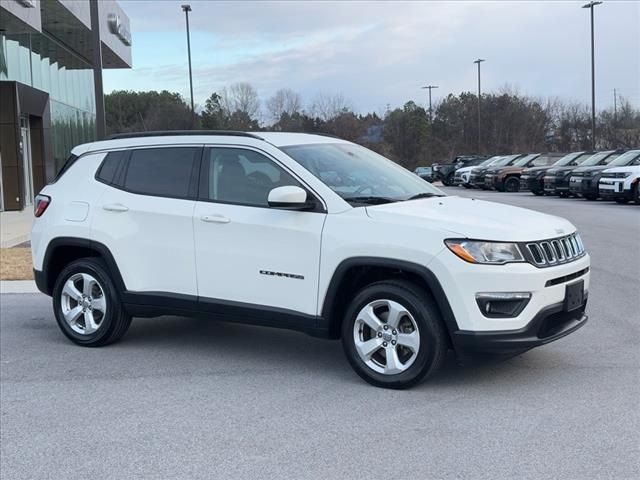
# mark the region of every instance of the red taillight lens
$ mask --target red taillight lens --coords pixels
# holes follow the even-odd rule
[[[35,205],[34,210],[35,217],[41,217],[46,210],[51,202],[51,197],[44,195],[36,195],[34,205]]]

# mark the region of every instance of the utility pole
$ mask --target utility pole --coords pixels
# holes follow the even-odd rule
[[[613,89],[614,97],[614,128],[617,121],[617,95],[616,88]]]
[[[595,101],[595,66],[594,43],[594,6],[602,4],[602,1],[592,1],[582,6],[582,8],[590,8],[591,37],[591,65],[592,87],[592,150],[596,150],[596,124]]]
[[[180,6],[185,13],[188,54],[189,75],[190,89],[191,106],[192,114],[192,129],[195,125],[195,117],[194,100],[193,91],[192,70],[191,57],[190,42],[189,19],[189,12],[192,11],[191,6],[187,4]]]
[[[440,87],[432,85],[427,85],[420,88],[424,89],[428,89],[429,94],[429,122],[431,125],[432,121],[432,89],[436,89]]]
[[[478,135],[478,140],[477,153],[480,154],[481,152],[481,68],[480,64],[486,60],[479,58],[472,63],[477,64],[478,76]]]

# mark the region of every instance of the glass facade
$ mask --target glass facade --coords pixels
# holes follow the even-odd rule
[[[51,134],[56,171],[61,167],[73,147],[79,144],[91,141],[96,138],[95,120],[95,100],[92,67],[81,58],[44,34],[31,34],[9,35],[0,34],[0,80],[13,80],[50,93]]]

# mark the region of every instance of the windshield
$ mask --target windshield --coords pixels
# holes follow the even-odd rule
[[[481,167],[485,166],[489,166],[493,164],[502,158],[504,158],[501,156],[494,156],[484,161],[479,165],[477,165]]]
[[[510,155],[508,156],[502,157],[502,159],[497,161],[490,166],[504,166],[509,165],[512,161],[520,156],[521,155]]]
[[[515,162],[514,166],[520,167],[524,166],[530,161],[538,157],[540,155],[538,154],[529,154]]]
[[[625,166],[631,164],[632,161],[636,159],[636,157],[640,156],[640,150],[631,150],[619,156],[613,160],[607,163],[610,166]]]
[[[406,200],[418,196],[444,196],[444,193],[397,164],[374,152],[358,145],[352,144],[341,143],[337,144],[311,144],[290,146],[280,148],[286,153],[344,199],[357,203],[367,203],[367,200],[398,201]]]
[[[581,166],[593,166],[597,165],[605,158],[613,152],[610,151],[603,151],[605,152],[600,152],[593,155],[587,159],[583,162],[580,163]]]
[[[554,162],[553,166],[565,166],[570,164],[575,160],[582,156],[582,155],[586,155],[585,152],[574,152],[569,154],[568,154],[560,159],[555,163]]]

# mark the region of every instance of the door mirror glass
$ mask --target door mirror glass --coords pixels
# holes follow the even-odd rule
[[[308,196],[306,191],[300,187],[296,186],[281,186],[273,189],[269,192],[268,199],[268,203],[270,207],[276,208],[296,210],[304,210],[313,209],[315,206],[315,202],[308,200]]]

